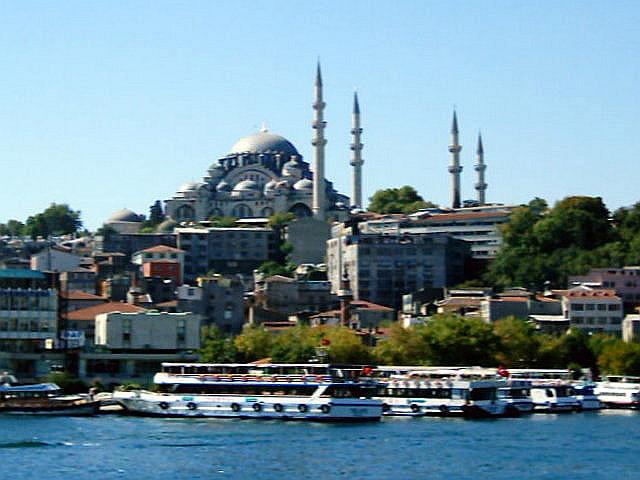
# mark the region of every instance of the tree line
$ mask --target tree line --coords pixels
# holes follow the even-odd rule
[[[491,367],[500,365],[513,368],[542,368],[577,369],[588,368],[600,373],[627,375],[640,375],[640,343],[626,343],[619,339],[601,334],[588,336],[573,328],[562,337],[538,333],[531,324],[520,318],[510,317],[488,324],[479,319],[452,314],[435,315],[433,320],[406,329],[397,324],[391,325],[387,336],[374,346],[367,346],[359,339],[362,335],[342,326],[330,326],[314,327],[299,325],[278,333],[271,332],[258,325],[247,327],[236,337],[223,336],[215,326],[205,327],[202,335],[201,362],[249,362],[269,358],[272,362],[297,363],[319,360],[337,363],[396,365],[475,366]],[[326,354],[319,358],[318,353]]]

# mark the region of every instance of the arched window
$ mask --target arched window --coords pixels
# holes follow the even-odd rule
[[[232,216],[238,218],[242,218],[253,217],[253,215],[252,211],[250,207],[244,204],[238,204],[233,208],[232,212]]]
[[[269,217],[273,215],[274,213],[274,212],[273,208],[269,207],[266,207],[262,209],[261,214],[262,217]]]
[[[177,216],[179,220],[184,221],[193,221],[195,218],[195,212],[194,208],[190,205],[181,205],[177,210]]]
[[[306,205],[302,203],[297,203],[289,209],[289,212],[293,213],[296,217],[297,218],[309,217],[313,215],[310,208]]]

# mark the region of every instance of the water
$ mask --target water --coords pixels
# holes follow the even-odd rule
[[[640,439],[640,413],[629,411],[604,411],[561,415],[533,415],[517,419],[475,420],[424,418],[385,418],[380,423],[358,424],[329,424],[251,420],[183,419],[140,418],[109,415],[89,418],[37,418],[25,416],[0,416],[0,461],[6,473],[0,474],[2,479],[44,478],[48,480],[68,479],[225,479],[278,480],[339,478],[377,480],[485,478],[498,479],[636,479],[640,477],[640,459],[636,452]]]

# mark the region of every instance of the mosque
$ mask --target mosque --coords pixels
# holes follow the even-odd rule
[[[236,142],[226,156],[214,161],[201,182],[184,183],[171,199],[165,201],[166,215],[176,222],[196,222],[205,220],[212,216],[222,216],[238,218],[268,217],[276,213],[291,212],[298,218],[311,217],[323,221],[342,221],[347,219],[351,207],[361,208],[361,167],[363,162],[360,154],[362,147],[360,140],[360,115],[357,94],[354,94],[351,164],[353,168],[353,199],[337,192],[330,181],[325,178],[324,171],[325,128],[322,77],[319,64],[314,85],[315,98],[313,103],[314,115],[312,125],[314,133],[311,143],[313,147],[313,166],[306,162],[293,144],[285,138],[270,132],[264,127],[258,132],[245,137]]]

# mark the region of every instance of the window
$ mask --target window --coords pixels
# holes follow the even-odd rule
[[[609,304],[608,306],[608,310],[611,311],[616,311],[620,310],[620,305],[618,304]]]
[[[595,305],[593,304],[586,304],[586,310],[591,311],[595,310]]]
[[[606,304],[598,304],[597,306],[597,310],[600,311],[606,311]]]
[[[573,311],[582,311],[584,310],[584,306],[583,304],[575,303],[571,303],[570,308]]]

